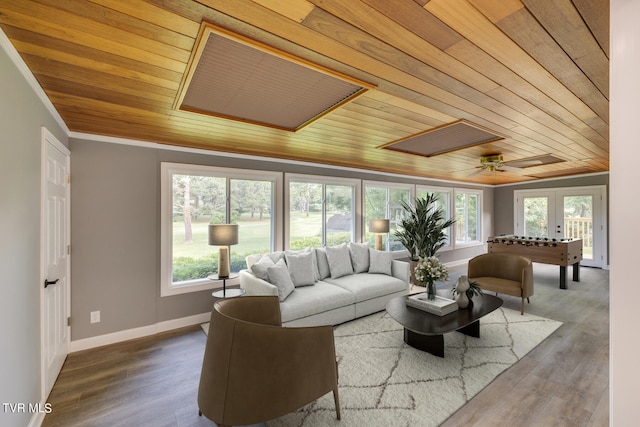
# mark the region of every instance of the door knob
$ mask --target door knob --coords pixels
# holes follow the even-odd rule
[[[47,279],[45,279],[44,282],[44,286],[46,289],[49,285],[53,285],[56,284],[59,280],[60,279],[53,280],[55,281],[50,281]]]

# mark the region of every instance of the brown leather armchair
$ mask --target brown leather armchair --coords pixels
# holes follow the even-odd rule
[[[273,419],[291,412],[313,401],[333,390],[337,419],[341,419],[338,392],[338,374],[334,343],[333,328],[329,326],[290,328],[281,326],[280,308],[278,296],[246,296],[215,301],[213,307],[198,391],[199,412],[220,426],[255,424]]]
[[[519,297],[521,298],[521,314],[524,314],[524,303],[525,297],[529,303],[529,297],[533,295],[534,291],[532,262],[528,258],[512,253],[487,253],[475,257],[468,262],[468,280],[477,282],[480,288],[498,293]]]

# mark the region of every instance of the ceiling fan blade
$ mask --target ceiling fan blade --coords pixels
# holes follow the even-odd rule
[[[486,169],[483,167],[478,167],[477,170],[466,176],[468,177],[472,177],[477,175],[484,171]]]
[[[509,166],[507,165],[503,165],[499,167],[499,170],[503,171],[518,172],[522,170],[522,168]]]
[[[531,167],[535,166],[542,165],[545,163],[541,160],[537,159],[525,160],[516,160],[510,161],[505,163],[505,166],[508,166],[514,168],[518,168],[518,169]]]

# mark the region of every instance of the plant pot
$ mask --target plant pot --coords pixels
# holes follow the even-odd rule
[[[424,284],[419,283],[415,278],[415,269],[418,263],[418,260],[411,260],[410,258],[409,262],[410,270],[410,281],[412,285],[416,285],[421,286]]]

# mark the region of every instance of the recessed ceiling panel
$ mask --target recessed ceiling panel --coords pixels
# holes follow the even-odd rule
[[[465,121],[461,120],[453,123],[419,133],[388,144],[382,148],[429,157],[461,149],[463,148],[504,139],[504,137]]]
[[[197,50],[179,108],[183,110],[191,111],[288,130],[295,131],[366,91],[370,86],[256,42],[227,32],[206,23]]]
[[[505,165],[512,167],[521,168],[527,168],[531,167],[551,164],[555,163],[564,162],[565,160],[549,154],[537,156],[505,162]]]
[[[578,168],[566,169],[548,172],[544,173],[532,174],[528,174],[528,176],[540,179],[558,177],[573,175],[577,175],[591,173],[595,171],[588,167],[580,167]]]

